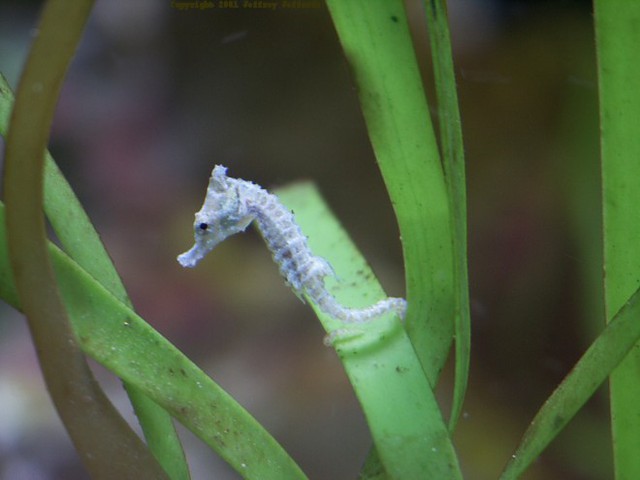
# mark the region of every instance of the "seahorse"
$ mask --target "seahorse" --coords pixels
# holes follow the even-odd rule
[[[194,229],[194,246],[176,258],[183,267],[193,267],[221,242],[232,235],[243,231],[254,221],[282,275],[297,296],[304,302],[304,295],[318,306],[322,311],[344,323],[361,324],[389,312],[394,312],[403,319],[406,311],[406,301],[401,298],[388,297],[366,308],[351,308],[341,305],[325,286],[324,278],[335,275],[332,267],[326,260],[313,254],[308,245],[307,238],[295,220],[294,214],[285,207],[276,196],[253,182],[227,176],[227,168],[217,164],[212,172],[202,208],[195,214]]]

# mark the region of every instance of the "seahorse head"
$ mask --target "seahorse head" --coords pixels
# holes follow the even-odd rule
[[[231,235],[245,230],[253,218],[249,213],[241,194],[240,180],[229,178],[226,174],[226,168],[216,164],[212,173],[203,207],[195,214],[194,229],[194,246],[186,252],[178,256],[179,263],[185,267],[193,267],[218,244]]]

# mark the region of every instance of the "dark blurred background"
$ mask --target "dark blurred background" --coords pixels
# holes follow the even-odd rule
[[[202,367],[264,424],[313,479],[354,479],[371,443],[365,421],[334,352],[322,345],[323,332],[311,312],[282,282],[266,248],[253,230],[225,242],[195,270],[182,270],[174,258],[192,245],[191,216],[200,207],[211,168],[217,163],[227,166],[230,174],[270,187],[312,178],[372,265],[389,294],[404,296],[401,248],[392,209],[370,147],[354,86],[323,2],[307,3],[306,8],[177,10],[169,0],[98,0],[61,96],[51,140],[51,151],[83,202],[111,254],[139,313]],[[473,352],[469,392],[456,440],[466,479],[495,479],[536,411],[602,328],[597,95],[592,17],[590,1],[451,0],[449,4],[468,167],[469,239],[473,334]],[[86,479],[47,397],[23,318],[9,307],[0,304],[0,480]],[[612,473],[606,392],[600,391],[523,478],[536,479],[611,479]],[[1,2],[0,7],[0,68],[15,89],[42,2]],[[240,478],[190,433],[183,433],[195,480]],[[406,1],[429,95],[433,98],[426,31],[420,1]],[[112,397],[130,419],[133,415],[117,379],[95,367]],[[443,406],[449,408],[452,376],[448,367],[437,391]]]

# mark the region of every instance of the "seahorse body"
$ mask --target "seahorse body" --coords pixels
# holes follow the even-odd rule
[[[250,223],[254,221],[287,283],[301,300],[305,294],[326,313],[345,323],[362,323],[391,311],[403,318],[406,310],[406,300],[399,298],[383,299],[369,307],[359,309],[342,306],[327,290],[324,283],[324,277],[335,275],[328,261],[313,254],[308,245],[307,239],[295,221],[294,216],[275,196],[252,182],[228,177],[224,166],[216,165],[213,170],[203,207],[195,215],[194,230],[195,244],[190,250],[178,256],[179,263],[185,267],[193,267],[219,243],[231,235],[245,230]]]

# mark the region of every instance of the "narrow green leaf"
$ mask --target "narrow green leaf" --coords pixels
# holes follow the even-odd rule
[[[90,356],[165,409],[227,461],[243,478],[261,480],[302,479],[306,478],[299,468],[278,444],[244,409],[185,356],[134,312],[130,307],[119,300],[55,246],[50,245],[49,249],[61,293],[80,346]],[[10,271],[4,227],[4,207],[0,207],[0,297],[20,309]]]
[[[424,374],[415,351],[398,318],[388,315],[365,324],[347,327],[312,305],[327,332],[345,328],[350,329],[336,340],[335,347],[365,413],[379,456],[389,478],[400,479],[426,478],[451,479],[461,478],[456,456],[447,429],[430,385]],[[309,244],[314,253],[328,260],[335,270],[337,280],[329,279],[327,285],[332,294],[344,305],[351,307],[369,306],[386,296],[366,262],[312,186],[307,183],[277,191],[284,204],[295,212],[296,219],[309,239]]]
[[[141,390],[131,383],[123,381],[123,386],[131,403],[147,443],[149,449],[168,475],[171,480],[189,480],[191,476],[183,448],[169,412],[156,403]]]
[[[450,431],[454,430],[461,413],[468,381],[471,343],[470,334],[470,317],[467,260],[467,222],[465,169],[461,122],[458,101],[452,51],[445,0],[425,0],[425,6],[433,63],[438,112],[440,142],[442,149],[442,159],[450,204],[451,224],[453,229],[455,318],[455,380],[452,409],[449,424]]]
[[[515,480],[523,473],[580,409],[612,372],[629,353],[640,338],[640,290],[637,290],[580,359],[573,369],[548,399],[536,415],[514,454],[502,474],[501,480]]]
[[[67,253],[84,269],[124,303],[131,304],[126,291],[98,235],[70,186],[47,150],[45,154],[44,191],[44,209],[48,218]],[[124,384],[141,426],[150,449],[172,480],[187,480],[190,476],[183,450],[169,414],[154,403],[137,393],[134,387]],[[8,128],[10,114],[13,104],[13,95],[6,79],[0,73],[0,135],[5,136]]]
[[[609,321],[640,284],[640,250],[637,245],[640,238],[640,132],[638,121],[640,117],[640,93],[636,87],[640,79],[640,64],[637,53],[640,42],[640,1],[613,2],[606,0],[596,0],[594,4],[599,83],[603,196],[603,206],[606,316]],[[640,436],[640,416],[638,408],[640,389],[638,374],[640,367],[640,349],[636,348],[612,374],[610,384],[612,428],[616,477],[622,479],[640,478],[640,455],[636,452]]]

